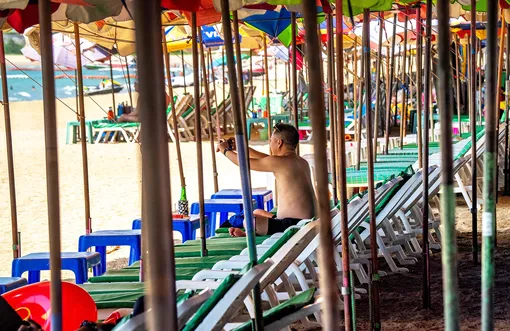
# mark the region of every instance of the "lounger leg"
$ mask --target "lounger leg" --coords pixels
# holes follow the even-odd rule
[[[395,262],[391,256],[390,252],[387,249],[381,237],[376,233],[377,242],[382,255],[385,259],[392,272],[399,273],[406,273],[410,271],[406,268],[401,268],[396,265]]]

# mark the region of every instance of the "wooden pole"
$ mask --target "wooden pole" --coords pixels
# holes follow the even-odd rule
[[[363,32],[365,36],[363,47],[364,51],[365,83],[365,94],[367,145],[367,170],[369,206],[370,227],[371,261],[371,269],[370,280],[371,284],[372,320],[372,330],[381,330],[379,294],[379,282],[380,276],[378,272],[379,267],[378,258],[378,249],[376,231],[377,233],[375,202],[374,165],[372,131],[371,93],[370,46],[370,9],[364,9]]]
[[[200,63],[202,70],[202,76],[204,88],[205,97],[206,101],[206,109],[207,127],[209,134],[210,147],[211,149],[212,164],[214,192],[219,192],[218,180],[218,176],[216,158],[216,148],[214,138],[214,134],[212,126],[211,110],[209,84],[207,75],[207,71],[205,61],[204,46],[202,40],[202,32],[200,28],[198,35]]]
[[[320,73],[320,46],[317,31],[316,4],[314,0],[304,0],[303,7],[306,36],[306,41],[309,51],[307,55],[309,79],[309,105],[314,135],[313,143],[314,147],[315,171],[317,181],[318,213],[320,220],[320,259],[319,263],[320,273],[320,287],[327,290],[322,293],[324,299],[322,307],[324,319],[323,324],[324,330],[337,330],[340,323],[339,299],[336,281],[337,271],[333,257],[335,253],[332,235],[329,207],[328,176],[327,164],[325,115]]]
[[[234,117],[235,129],[236,145],[238,153],[239,164],[242,186],[243,203],[245,215],[247,242],[250,262],[255,266],[257,263],[257,251],[255,239],[255,229],[254,220],[252,216],[252,194],[249,173],[249,168],[246,162],[249,152],[243,136],[242,123],[244,114],[241,111],[239,96],[237,86],[237,79],[235,74],[234,51],[232,43],[232,33],[230,23],[230,19],[229,0],[222,0],[221,5],[222,21],[227,59],[230,90],[232,101],[232,108]],[[258,283],[252,292],[255,314],[254,329],[257,331],[262,331],[264,328],[262,316],[260,287]]]
[[[442,193],[441,198],[441,218],[443,227],[442,242],[442,261],[445,331],[460,330],[459,313],[457,260],[457,251],[455,221],[455,198],[453,184],[453,162],[452,129],[453,103],[451,90],[452,84],[451,70],[450,29],[438,29],[438,68],[437,72],[439,85],[438,98],[440,112],[441,138]],[[445,27],[449,26],[450,13],[450,4],[448,0],[438,0],[437,5],[438,26]]]
[[[337,72],[337,103],[338,124],[337,128],[338,134],[338,154],[339,172],[338,183],[340,210],[341,238],[342,246],[342,270],[346,270],[342,274],[342,285],[343,305],[345,330],[349,331],[353,330],[352,306],[350,296],[354,289],[351,287],[350,268],[350,264],[348,218],[347,188],[346,165],[345,130],[344,84],[344,75],[343,24],[343,0],[339,0],[335,9],[336,13],[336,58],[337,64],[336,68]]]
[[[47,202],[50,257],[50,292],[51,308],[49,316],[52,330],[57,331],[61,331],[63,327],[62,318],[62,298],[61,275],[61,255],[60,204],[58,162],[56,106],[53,55],[51,21],[51,10],[49,1],[41,1],[38,5],[40,32],[41,58],[43,87],[44,123],[46,166]]]
[[[79,29],[79,25],[75,21],[74,26],[74,30],[77,66],[77,76],[76,78],[78,86],[79,113],[80,113],[81,148],[82,154],[82,164],[84,187],[84,189],[85,224],[86,234],[92,232],[90,205],[89,175],[88,168],[87,138],[86,126],[85,125],[85,110],[83,86],[83,78],[81,56],[81,46]],[[94,137],[88,137],[92,141]],[[112,89],[113,87],[113,79],[112,81]]]
[[[181,57],[182,69],[183,77],[184,93],[186,96],[187,92],[186,76],[185,67],[184,52],[185,51],[181,50]]]
[[[223,116],[223,133],[226,134],[228,133],[227,126],[227,110],[225,100],[226,102],[226,85],[225,80],[226,82],[225,69],[225,65],[224,61],[225,57],[225,47],[222,47],[222,82],[223,86],[222,93],[223,93],[222,97],[224,101],[223,105],[224,109]],[[229,84],[230,86],[230,82],[229,80]]]
[[[215,117],[216,129],[217,139],[219,140],[221,139],[221,135],[220,122],[219,113],[218,98],[216,88],[216,77],[214,73],[213,66],[212,52],[209,50],[208,54],[209,60],[210,72],[212,73],[213,81],[213,93],[215,102],[216,110]]]
[[[336,131],[336,125],[335,121],[336,117],[336,113],[334,108],[333,91],[334,74],[333,63],[333,48],[334,44],[333,35],[333,19],[331,14],[326,14],[327,28],[327,39],[328,37],[327,46],[327,84],[329,89],[328,96],[328,105],[330,129],[330,158],[331,162],[332,184],[332,192],[334,204],[336,204],[338,200],[337,193],[337,178],[336,141],[337,137],[335,133]]]
[[[402,106],[400,120],[400,149],[403,149],[403,143],[406,127],[406,122],[407,106],[406,102],[407,98],[407,94],[406,90],[408,87],[408,82],[406,70],[407,47],[408,27],[408,17],[406,14],[405,18],[404,35],[404,39],[402,67],[402,83],[403,87],[402,94]]]
[[[423,174],[422,189],[423,187],[422,204],[422,233],[422,303],[424,309],[431,309],[431,304],[430,266],[430,253],[428,236],[429,230],[428,224],[429,216],[429,175],[428,171],[429,165],[429,121],[428,121],[430,109],[431,75],[431,32],[432,10],[432,0],[427,0],[426,5],[426,18],[424,66],[425,80],[424,88],[423,125],[423,147],[422,164]]]
[[[8,91],[7,74],[6,70],[5,55],[3,31],[0,31],[0,69],[3,99],[2,103],[4,108],[4,117],[6,140],[7,161],[8,171],[10,205],[12,242],[13,258],[15,259],[21,256],[18,235],[17,206],[15,183],[14,162],[12,140],[12,134],[10,114],[10,109]]]
[[[485,121],[486,149],[484,157],[484,175],[483,190],[484,212],[482,218],[482,298],[481,302],[482,308],[482,331],[494,330],[494,291],[495,285],[494,278],[495,274],[494,255],[494,251],[496,231],[496,204],[497,178],[496,174],[497,168],[497,130],[499,119],[498,113],[499,105],[497,104],[499,92],[500,80],[498,82],[497,62],[492,60],[496,57],[497,41],[497,30],[499,6],[497,0],[487,0],[488,9],[487,16],[487,45],[486,52],[488,61],[487,64],[487,74],[486,85],[487,89]],[[503,23],[501,30],[503,41],[505,31]],[[505,47],[501,42],[501,48]]]
[[[397,18],[397,14],[394,14],[393,33],[392,43],[391,50],[391,67],[389,79],[389,88],[387,92],[386,109],[386,115],[385,146],[385,154],[388,154],[389,144],[389,137],[391,128],[390,126],[391,106],[392,102],[391,101],[393,93],[392,92],[394,84],[393,82],[395,74],[395,52],[396,34]],[[397,99],[398,87],[395,93]],[[395,107],[395,113],[397,110]]]
[[[172,123],[174,131],[177,156],[178,165],[180,178],[181,189],[185,189],[186,185],[183,167],[180,139],[179,129],[177,120],[176,109],[174,99],[173,87],[172,85],[170,67],[169,55],[168,50],[166,44],[166,36],[163,28],[162,32],[163,44],[163,51],[165,63],[165,67],[167,80],[167,84],[169,93],[171,110]]]
[[[366,84],[370,84],[370,81],[364,81],[360,80],[359,87],[359,96],[358,113],[355,117],[357,130],[358,138],[357,142],[356,163],[356,169],[360,170],[361,154],[362,133],[362,129],[363,125],[362,122],[363,116],[362,111],[363,101],[362,103],[363,93],[363,89]],[[360,77],[366,77],[366,70],[369,70],[365,66],[365,58],[366,52],[363,51],[361,58],[361,73]],[[368,30],[363,29],[362,38],[364,44],[367,37]]]
[[[477,47],[476,26],[476,0],[471,0],[471,40],[470,69],[469,73],[471,94],[470,95],[471,102],[470,103],[470,129],[472,133],[471,136],[471,153],[473,157],[471,158],[472,184],[472,189],[471,193],[472,201],[471,215],[472,221],[472,255],[474,264],[478,265],[478,253],[479,249],[478,244],[478,232],[477,225],[478,221],[477,198],[477,191],[476,187],[477,179],[477,169],[478,167],[476,153],[476,109],[477,105],[476,98],[476,82],[477,78],[476,69],[476,51]]]
[[[166,106],[166,99],[164,77],[163,55],[161,39],[161,11],[160,2],[136,0],[134,9],[136,26],[135,32],[138,72],[140,91],[138,105],[142,128],[141,132],[142,166],[142,198],[143,232],[146,239],[143,243],[147,252],[146,286],[147,290],[146,304],[151,311],[148,317],[148,329],[155,330],[177,330],[177,321],[175,271],[173,236],[173,227],[171,217],[171,202],[169,162],[167,120],[165,112]]]
[[[233,11],[233,22],[234,35],[235,47],[234,47],[236,59],[236,65],[238,81],[238,85],[237,87],[239,91],[241,113],[243,114],[242,120],[243,138],[244,136],[246,146],[249,146],[249,138],[247,134],[247,114],[245,98],[244,89],[244,85],[242,63],[242,55],[240,46],[239,29],[238,15],[237,11]],[[247,160],[248,168],[249,166],[249,157]]]
[[[201,248],[201,256],[207,256],[208,254],[206,246],[206,236],[207,238],[204,205],[204,183],[203,166],[202,143],[201,112],[199,70],[193,70],[194,80],[195,83],[193,84],[194,90],[195,116],[195,122],[194,127],[196,144],[197,160],[198,189],[200,212]],[[192,12],[192,52],[193,68],[199,68],[199,61],[197,39],[198,41],[197,32],[196,13]]]
[[[115,93],[114,89],[113,78],[112,57],[114,55],[110,54],[109,60],[110,74],[111,87],[112,103],[112,110],[115,114],[116,108]]]
[[[134,106],[133,105],[132,98],[131,79],[129,69],[129,64],[126,56],[125,59],[126,65],[126,69],[128,84],[128,91],[130,102],[130,107]],[[165,46],[166,48],[166,45]]]
[[[417,103],[416,101],[417,109],[416,113],[417,121],[417,134],[418,156],[418,166],[422,169],[423,161],[423,157],[422,152],[423,148],[422,139],[422,97],[423,93],[422,60],[423,45],[422,44],[422,36],[423,32],[422,27],[421,8],[421,4],[419,3],[416,9],[417,42],[416,57],[416,69],[417,69],[415,89],[416,91]]]
[[[379,128],[379,116],[381,103],[380,101],[381,93],[380,88],[381,90],[381,70],[382,54],[383,32],[384,21],[381,12],[379,15],[379,28],[378,47],[378,51],[376,63],[376,98],[374,118],[374,147],[373,151],[374,155],[374,162],[376,162],[377,156],[377,147],[378,143],[377,143]]]
[[[507,75],[505,83],[506,101],[505,124],[505,129],[504,156],[504,189],[503,194],[508,196],[510,193],[510,172],[509,168],[510,166],[509,162],[510,162],[508,153],[509,145],[509,139],[508,135],[509,125],[509,114],[508,114],[510,102],[510,36],[507,36],[506,62],[506,69]],[[507,24],[507,30],[510,34],[510,24]]]
[[[270,101],[269,80],[268,62],[267,47],[267,37],[268,36],[264,35],[264,43],[263,47],[264,53],[264,60],[265,78],[265,82],[266,104],[266,108],[268,119],[268,141],[269,143],[271,137],[272,131],[272,124],[270,106]]]
[[[460,54],[459,49],[459,45],[460,41],[458,36],[459,35],[455,34],[455,41],[454,39],[455,47],[455,52],[456,74],[456,98],[457,118],[459,129],[459,133],[463,133],[461,131],[461,114],[460,87],[460,77],[461,73],[459,59]]]
[[[291,12],[292,49],[292,73],[291,77],[292,91],[292,107],[293,115],[294,125],[299,131],[298,103],[297,80],[297,47],[296,36],[297,32],[296,21],[296,12]],[[296,152],[299,156],[299,144],[298,144]]]

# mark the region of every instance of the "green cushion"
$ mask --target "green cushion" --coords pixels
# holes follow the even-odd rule
[[[210,312],[227,293],[231,288],[242,276],[231,274],[224,279],[220,285],[214,292],[211,297],[207,300],[202,305],[195,314],[188,322],[181,331],[188,331],[195,330]]]
[[[239,254],[242,250],[246,248],[246,243],[240,244],[234,243],[236,244],[207,245],[208,256],[230,255],[231,256]],[[186,257],[201,257],[201,247],[196,245],[183,245],[175,248],[175,252],[174,256],[177,258]]]
[[[110,270],[101,276],[97,276],[89,278],[89,283],[102,283],[125,282],[139,282],[139,269],[123,269],[119,270]],[[176,268],[176,280],[191,280],[193,276],[204,268],[198,267],[186,267],[184,268]]]
[[[103,293],[134,292],[143,292],[146,284],[136,281],[138,282],[127,282],[121,283],[123,282],[113,283],[102,283],[90,284],[92,283],[80,284],[79,286],[86,290],[90,294]]]
[[[264,325],[268,325],[277,321],[288,315],[289,315],[314,302],[315,289],[313,288],[302,292],[279,305],[268,310],[263,313],[263,317]],[[236,331],[252,331],[252,321],[248,321],[234,329]]]
[[[234,238],[229,236],[227,237],[215,236],[207,239],[206,241],[206,245],[214,244],[214,245],[226,243],[229,244],[235,244],[246,243],[246,238],[242,237],[238,237]],[[201,245],[201,240],[188,240],[181,245]],[[256,244],[260,244],[270,236],[256,236]]]
[[[99,309],[125,308],[133,308],[134,304],[138,298],[144,295],[143,291],[139,292],[121,292],[99,293],[92,293],[91,296],[96,304],[98,310]]]
[[[272,257],[289,239],[299,231],[299,228],[290,228],[284,232],[282,236],[258,259],[258,263],[260,264],[264,263],[267,259]]]

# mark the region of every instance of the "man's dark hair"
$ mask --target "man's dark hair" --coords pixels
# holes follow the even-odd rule
[[[274,126],[275,131],[279,136],[285,145],[289,146],[290,148],[295,149],[297,146],[299,142],[299,134],[296,128],[293,126],[289,124],[281,123],[279,123]]]

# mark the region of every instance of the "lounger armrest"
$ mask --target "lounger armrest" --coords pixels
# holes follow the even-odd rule
[[[207,288],[208,289],[216,289],[221,283],[222,282],[211,281],[207,281],[199,280],[201,281],[190,280],[192,281],[184,280],[180,280],[176,281],[176,290],[202,290]]]
[[[243,262],[245,261],[235,261],[228,260],[224,261],[220,261],[215,264],[212,268],[212,270],[240,270],[244,268],[249,262],[249,261]]]
[[[235,271],[231,271],[211,270],[203,270],[194,275],[193,279],[192,277],[192,281],[201,281],[214,279],[218,280],[223,279],[229,275],[232,274],[236,274],[239,272]]]

